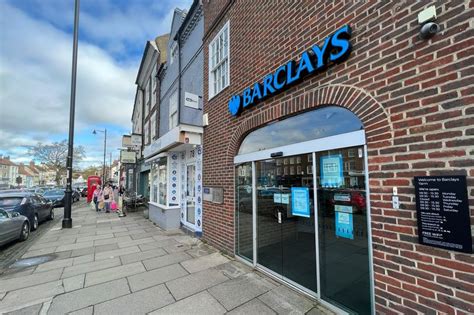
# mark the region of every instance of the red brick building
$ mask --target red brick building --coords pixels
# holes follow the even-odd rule
[[[418,236],[417,202],[414,183],[416,176],[460,176],[466,178],[468,209],[463,224],[472,229],[474,218],[474,72],[473,1],[420,2],[352,1],[237,1],[213,0],[204,2],[204,113],[209,118],[204,133],[203,186],[223,189],[223,202],[213,202],[205,196],[203,210],[203,239],[329,305],[348,312],[396,314],[435,313],[465,314],[474,312],[474,261],[471,244],[466,253],[437,246],[422,245]],[[418,13],[434,5],[439,31],[430,39],[421,39]],[[346,52],[344,42],[350,42],[352,50]],[[229,102],[236,95],[237,102]]]

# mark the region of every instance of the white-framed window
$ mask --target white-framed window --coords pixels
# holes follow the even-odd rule
[[[157,77],[156,79],[157,73],[157,66],[155,65],[152,72],[151,77],[152,86],[151,89],[151,108],[155,107],[156,101],[157,81]]]
[[[151,139],[154,139],[156,135],[156,112],[153,112],[151,118],[150,117],[151,129]]]
[[[229,43],[230,25],[228,21],[222,28],[214,38],[209,45],[209,98],[212,98],[225,88],[230,84],[229,55]]]
[[[158,160],[153,161],[151,167],[151,184],[150,182],[151,189],[150,194],[151,200],[149,201],[156,203],[161,204],[159,205],[167,207],[167,158],[163,157]]]
[[[178,45],[176,41],[174,41],[171,47],[170,52],[170,64],[173,64],[176,59],[177,59],[178,55]]]
[[[144,117],[147,117],[149,112],[149,108],[150,94],[150,87],[149,89],[150,84],[150,80],[148,80],[145,85],[144,97],[145,105],[145,110]]]
[[[178,125],[178,95],[176,89],[171,95],[169,101],[169,131]]]
[[[356,156],[355,151],[355,149],[351,148],[353,149],[348,149],[348,157],[354,157]]]
[[[150,131],[149,127],[150,128],[149,122],[148,120],[145,124],[144,128],[145,134],[145,143],[148,144],[150,143]]]
[[[312,165],[308,165],[307,168],[307,174],[313,174],[312,167]]]

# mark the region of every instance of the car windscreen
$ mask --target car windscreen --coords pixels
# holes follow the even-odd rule
[[[59,196],[64,194],[65,193],[61,190],[53,190],[45,192],[43,196],[45,197],[52,196]]]
[[[0,197],[0,207],[11,207],[19,205],[22,202],[23,198],[24,197]]]

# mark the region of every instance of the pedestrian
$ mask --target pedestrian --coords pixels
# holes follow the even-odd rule
[[[106,186],[103,191],[103,201],[104,199],[106,213],[110,213],[110,207],[111,203],[114,199],[113,200],[114,196],[113,191],[109,183],[107,183]]]
[[[95,186],[92,187],[95,187],[93,194],[93,201],[95,205],[96,212],[98,212],[100,211],[99,206],[100,199],[102,198],[102,190],[100,186],[93,185]]]
[[[123,203],[124,193],[125,195],[125,189],[123,185],[120,185],[119,192],[119,205],[118,203],[119,209],[119,217],[125,217],[126,215],[126,208]]]

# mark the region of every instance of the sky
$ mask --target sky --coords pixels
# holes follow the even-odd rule
[[[68,139],[74,12],[74,0],[0,0],[0,155],[7,155],[15,162],[28,163],[32,157],[28,155],[28,147],[40,142],[44,144]],[[83,167],[103,164],[103,133],[91,134],[94,129],[107,129],[107,162],[111,151],[113,159],[118,158],[121,136],[131,132],[131,118],[136,87],[135,81],[146,41],[154,39],[158,35],[169,33],[173,11],[176,7],[188,10],[193,0],[80,0],[80,9],[74,145],[83,145],[86,150],[86,158],[79,165]]]

